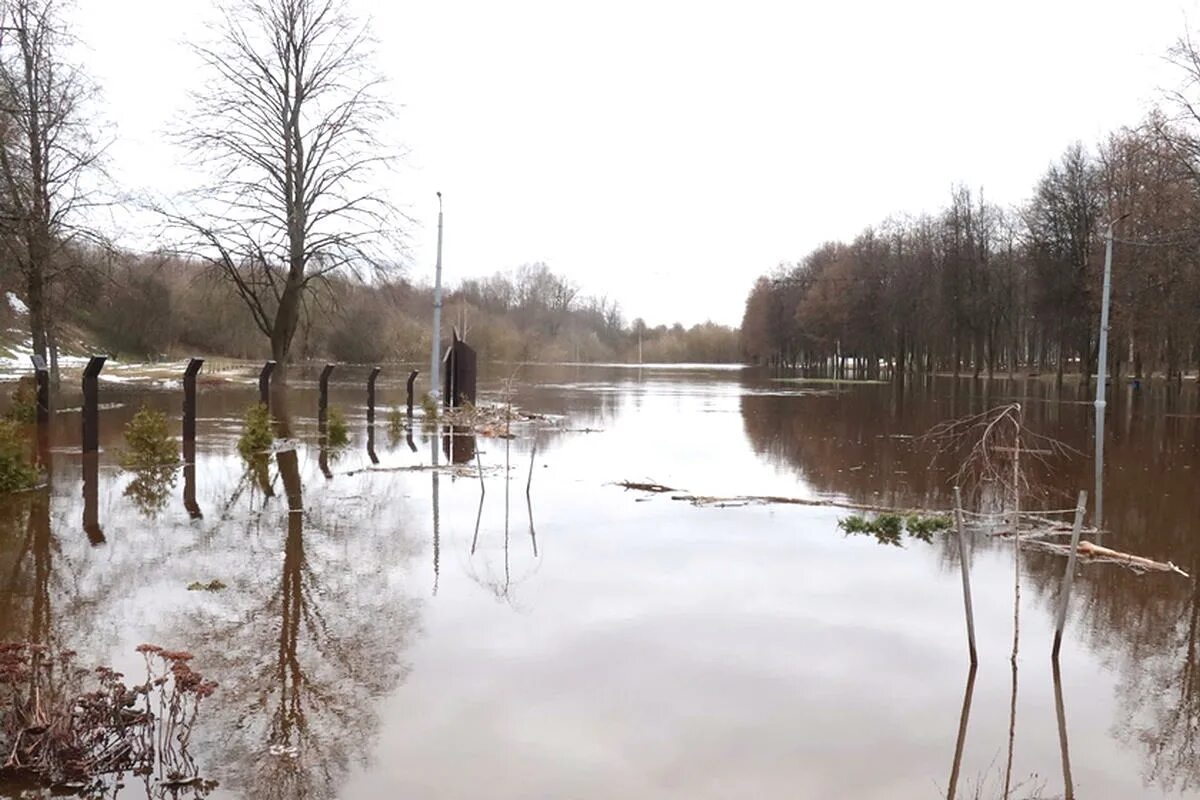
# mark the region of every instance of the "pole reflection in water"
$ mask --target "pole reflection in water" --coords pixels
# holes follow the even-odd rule
[[[375,450],[375,426],[372,420],[367,426],[367,450],[368,456],[372,464],[379,464],[379,460]]]
[[[960,717],[953,762],[948,787],[947,800],[955,800],[960,772],[973,696],[977,667],[973,662],[969,669]]]
[[[98,468],[99,454],[95,452],[82,454],[82,477],[84,502],[83,517],[83,527],[89,542],[94,546],[103,545],[106,540],[98,520]]]
[[[436,432],[430,436],[432,496],[433,532],[433,567],[434,571],[433,594],[435,597],[438,591],[439,577],[440,536],[439,513],[439,460],[438,437]],[[410,429],[408,436],[409,443],[415,450]]]
[[[505,482],[502,551],[502,576],[493,575],[487,556],[488,550],[480,548],[482,520],[486,497],[483,469],[476,449],[477,470],[480,478],[480,491],[475,528],[470,547],[469,575],[476,583],[485,588],[498,600],[515,606],[514,589],[537,571],[539,563],[539,552],[533,518],[532,498],[528,481],[526,491],[526,505],[533,562],[528,570],[514,579],[511,546],[511,479],[512,473],[511,450],[511,440],[505,439],[505,461],[504,478]]]
[[[1064,800],[1074,800],[1074,790],[1070,764],[1068,740],[1059,661],[1052,658],[1052,667],[1057,718],[1064,784]]]
[[[1017,703],[1018,680],[1017,663],[1014,655],[1011,666],[1012,672],[1012,680],[1010,714],[1010,720],[1008,736],[1008,743],[1003,798],[1007,800],[1010,796],[1010,792],[1015,741],[1015,726]]]
[[[1097,528],[1097,540],[1102,535],[1103,527],[1103,490],[1105,418],[1105,406],[1097,405],[1095,413],[1094,498],[1093,527]]]
[[[185,508],[192,519],[202,519],[203,515],[196,499],[196,487],[195,442],[185,439],[183,443],[183,450],[184,464],[183,471],[184,477],[183,500]]]

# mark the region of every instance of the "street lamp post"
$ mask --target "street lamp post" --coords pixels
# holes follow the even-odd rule
[[[439,374],[440,360],[440,337],[442,302],[442,254],[443,222],[442,195],[440,191],[436,193],[439,203],[437,246],[433,311],[433,321],[429,394],[435,402],[440,398],[440,378]]]
[[[1104,442],[1104,428],[1106,401],[1107,353],[1110,307],[1112,260],[1113,248],[1113,230],[1115,225],[1130,215],[1126,213],[1110,221],[1107,226],[1105,259],[1103,279],[1101,316],[1100,324],[1097,385],[1094,404],[1096,417],[1095,448],[1095,505],[1094,526],[1098,529],[1102,529],[1103,519],[1103,495],[1102,490]]]

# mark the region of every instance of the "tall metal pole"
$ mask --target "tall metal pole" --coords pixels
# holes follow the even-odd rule
[[[440,390],[439,370],[440,362],[440,334],[442,303],[442,290],[441,286],[443,225],[442,194],[437,192],[439,204],[437,249],[435,275],[431,362],[430,381],[430,395],[435,401],[439,398]]]
[[[1097,491],[1095,495],[1096,503],[1094,524],[1097,529],[1102,527],[1101,485],[1103,466],[1105,400],[1107,375],[1107,354],[1109,323],[1113,242],[1113,229],[1116,224],[1130,215],[1128,213],[1110,221],[1107,227],[1105,262],[1103,280],[1096,395],[1094,404],[1096,417],[1095,456]]]

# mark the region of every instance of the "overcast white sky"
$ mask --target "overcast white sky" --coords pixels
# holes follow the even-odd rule
[[[1191,19],[1200,26],[1196,0],[1067,0],[836,2],[609,0],[605,2],[460,0],[352,2],[371,17],[391,100],[402,107],[394,134],[411,152],[390,186],[394,201],[415,219],[409,275],[432,280],[438,189],[446,198],[445,273],[449,282],[541,260],[576,281],[585,292],[618,299],[628,320],[737,323],[754,277],[830,238],[845,238],[895,212],[937,210],[960,180],[1004,204],[1021,203],[1046,165],[1076,138],[1090,144],[1121,124],[1134,124],[1174,76],[1161,57]],[[184,91],[198,80],[183,42],[201,35],[210,0],[77,0],[76,27],[90,68],[102,85],[101,107],[117,127],[109,171],[124,188],[171,192],[177,154],[162,138],[164,126],[186,110]]]

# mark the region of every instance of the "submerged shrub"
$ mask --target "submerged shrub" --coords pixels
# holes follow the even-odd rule
[[[19,381],[10,395],[10,405],[4,416],[7,419],[15,422],[28,424],[36,421],[37,400],[35,379],[24,375]]]
[[[393,406],[388,413],[388,429],[389,439],[393,444],[401,438],[404,432],[406,424],[406,414],[397,406]]]
[[[119,462],[123,468],[134,471],[155,468],[173,467],[179,463],[179,443],[170,432],[166,414],[143,406],[125,426],[125,439],[127,448],[120,453]]]
[[[38,480],[38,473],[30,463],[27,454],[26,442],[19,424],[11,420],[0,420],[0,493],[9,493],[29,489],[36,485]]]
[[[910,514],[906,518],[894,513],[880,513],[871,520],[859,515],[852,515],[838,520],[838,525],[846,534],[864,534],[874,536],[879,543],[901,546],[902,535],[906,530],[910,537],[926,542],[930,542],[935,532],[949,529],[952,523],[949,517],[942,515],[932,515]]]
[[[328,441],[329,446],[337,448],[343,447],[349,443],[349,435],[346,421],[344,416],[338,407],[330,407],[328,410],[327,429]]]
[[[250,461],[257,455],[261,454],[269,448],[274,440],[274,436],[271,427],[271,420],[269,411],[266,405],[260,403],[249,407],[245,413],[243,431],[238,442],[238,451],[245,460]]]
[[[909,535],[926,542],[930,542],[934,533],[950,529],[952,525],[950,517],[943,515],[927,515],[912,514],[907,517],[905,523]]]
[[[421,405],[426,421],[434,421],[439,415],[439,405],[437,401],[432,395],[427,393],[422,397]]]
[[[143,643],[136,650],[146,658],[145,680],[125,684],[124,675],[104,665],[91,670],[82,669],[73,652],[30,642],[4,642],[0,644],[0,745],[7,756],[1,771],[3,777],[50,785],[78,784],[81,797],[115,796],[124,773],[145,775],[153,796],[174,796],[179,785],[195,786],[197,798],[207,795],[216,785],[210,781],[201,781],[187,746],[203,702],[217,690],[217,685],[190,667],[191,654]]]

